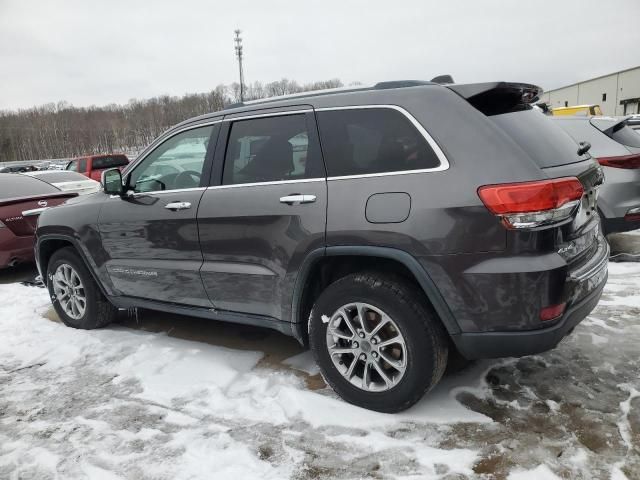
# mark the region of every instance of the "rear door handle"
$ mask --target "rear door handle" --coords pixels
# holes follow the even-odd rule
[[[191,208],[191,203],[189,202],[173,202],[166,204],[164,208],[174,211],[182,210]]]
[[[299,204],[312,203],[316,201],[316,196],[314,195],[293,194],[286,196],[280,198],[280,202],[291,205],[295,204]]]

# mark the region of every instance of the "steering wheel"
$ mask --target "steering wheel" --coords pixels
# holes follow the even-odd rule
[[[193,170],[187,170],[179,173],[175,178],[174,184],[178,188],[188,188],[197,187],[200,185],[200,181],[201,173]]]

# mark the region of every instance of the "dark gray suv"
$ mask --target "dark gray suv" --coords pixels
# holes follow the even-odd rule
[[[71,200],[40,215],[35,254],[57,312],[66,325],[86,329],[104,326],[115,319],[119,308],[140,307],[276,329],[310,346],[327,382],[347,401],[376,411],[395,412],[409,407],[440,380],[451,353],[471,359],[533,354],[553,348],[596,306],[607,278],[608,247],[600,235],[596,199],[603,169],[587,154],[579,153],[573,140],[541,113],[529,107],[541,92],[536,86],[510,83],[448,84],[417,82],[385,82],[374,86],[259,101],[185,121],[161,136],[124,170],[103,173],[103,192]]]

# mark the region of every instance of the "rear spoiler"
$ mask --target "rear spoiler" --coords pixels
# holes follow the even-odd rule
[[[72,198],[78,196],[78,194],[74,192],[61,192],[59,193],[54,193],[34,195],[29,196],[17,197],[5,199],[0,200],[0,207],[10,205],[17,203],[40,200],[45,200],[53,198]]]
[[[539,99],[543,92],[542,88],[535,85],[522,83],[498,82],[489,82],[487,83],[459,84],[447,84],[445,86],[462,97],[477,109],[488,116],[522,110],[529,109],[531,104],[535,102]]]

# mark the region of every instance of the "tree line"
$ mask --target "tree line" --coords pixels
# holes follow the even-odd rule
[[[0,161],[11,161],[68,158],[86,154],[120,152],[135,155],[166,129],[190,117],[220,110],[240,101],[240,85],[235,83],[230,85],[219,85],[210,92],[185,95],[181,97],[164,95],[143,100],[134,99],[123,105],[113,104],[105,106],[75,107],[66,102],[53,103],[16,111],[0,111]],[[293,80],[284,79],[268,83],[256,82],[244,85],[244,99],[249,100],[342,86],[342,82],[337,79],[301,84]]]

